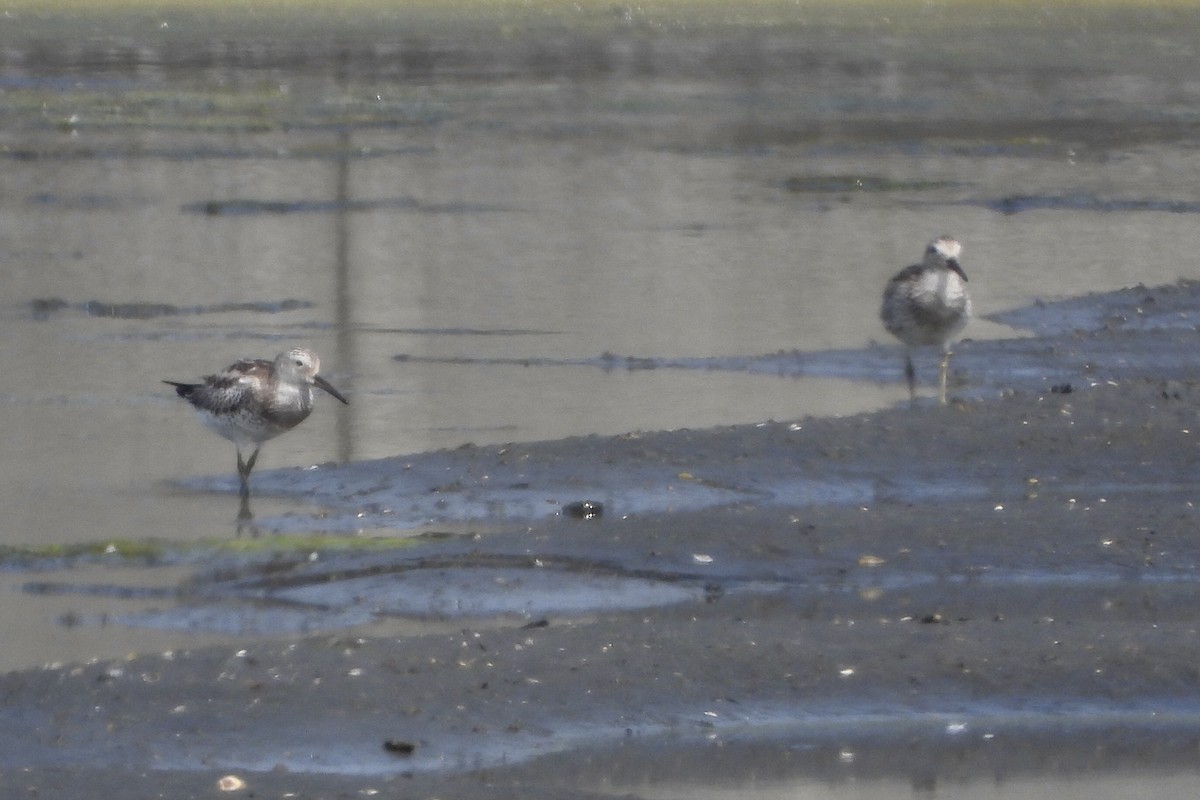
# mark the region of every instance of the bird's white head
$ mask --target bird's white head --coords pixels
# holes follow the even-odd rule
[[[320,361],[316,354],[309,350],[302,348],[294,348],[278,354],[273,365],[277,373],[282,376],[295,377],[311,384],[313,377],[319,372]]]
[[[274,369],[281,379],[307,383],[318,387],[331,395],[344,404],[348,404],[348,400],[334,387],[326,380],[318,376],[320,361],[316,354],[306,348],[295,348],[279,353],[274,362]]]
[[[957,240],[949,236],[941,236],[929,244],[925,251],[923,262],[925,266],[933,268],[949,269],[958,274],[963,281],[968,280],[959,262],[962,246]]]

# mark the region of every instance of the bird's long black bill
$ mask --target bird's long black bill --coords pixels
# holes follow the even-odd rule
[[[348,405],[349,401],[336,389],[327,381],[319,376],[313,376],[313,384],[331,395],[343,403]]]
[[[198,384],[194,384],[175,382],[176,381],[162,380],[163,383],[175,387],[175,390],[178,395],[183,398],[189,398],[192,394],[199,386]]]
[[[968,282],[967,276],[957,260],[949,260],[946,265],[959,276],[964,282]]]

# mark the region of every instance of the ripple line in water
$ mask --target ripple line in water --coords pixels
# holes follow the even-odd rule
[[[376,199],[354,200],[322,199],[299,200],[217,199],[185,204],[181,209],[184,213],[198,213],[210,216],[237,216],[271,214],[277,215],[315,213],[353,212],[383,210],[397,210],[431,214],[459,214],[482,213],[513,210],[503,206],[458,201],[431,204],[422,202],[410,197],[393,197]]]
[[[1106,212],[1136,212],[1140,211],[1180,213],[1200,213],[1200,202],[1163,199],[1106,199],[1083,193],[1064,195],[1020,195],[998,198],[967,201],[967,205],[979,205],[1006,215],[1039,210],[1076,210]]]
[[[310,301],[291,298],[277,301],[254,301],[185,306],[163,303],[135,302],[115,302],[96,300],[73,303],[60,298],[35,298],[29,302],[34,319],[45,320],[58,313],[69,311],[80,311],[88,316],[109,318],[145,320],[168,316],[194,315],[237,312],[252,312],[272,314],[313,308],[314,304]]]

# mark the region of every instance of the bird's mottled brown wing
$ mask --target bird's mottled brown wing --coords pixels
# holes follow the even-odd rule
[[[922,273],[927,268],[921,264],[913,264],[903,269],[891,278],[888,285],[889,291],[895,285],[909,281]]]
[[[915,264],[907,267],[896,274],[889,280],[884,289],[881,313],[886,323],[888,317],[895,313],[894,309],[889,308],[900,300],[900,296],[911,281],[917,277],[924,269],[924,265]]]
[[[263,380],[269,376],[272,364],[264,360],[243,360],[232,365],[219,373],[207,376],[186,395],[186,399],[195,407],[217,415],[235,413],[254,403],[254,388],[262,384]]]

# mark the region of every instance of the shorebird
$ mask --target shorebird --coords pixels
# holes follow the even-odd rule
[[[937,345],[941,350],[939,401],[945,405],[951,340],[963,330],[973,313],[972,302],[966,288],[967,278],[959,262],[961,244],[952,237],[942,236],[930,243],[925,251],[922,263],[909,266],[891,278],[884,291],[880,315],[886,329],[906,345],[906,360],[905,371],[911,399],[916,399],[915,372],[912,356],[915,347]]]
[[[314,402],[313,385],[324,390],[346,405],[349,401],[318,374],[320,362],[316,354],[306,349],[296,348],[282,352],[272,361],[259,359],[238,361],[217,374],[205,376],[200,383],[163,382],[175,387],[177,393],[194,407],[204,425],[236,445],[237,464],[243,502],[249,499],[249,477],[263,443],[294,428],[310,415]],[[248,459],[243,459],[243,452],[252,449]]]

